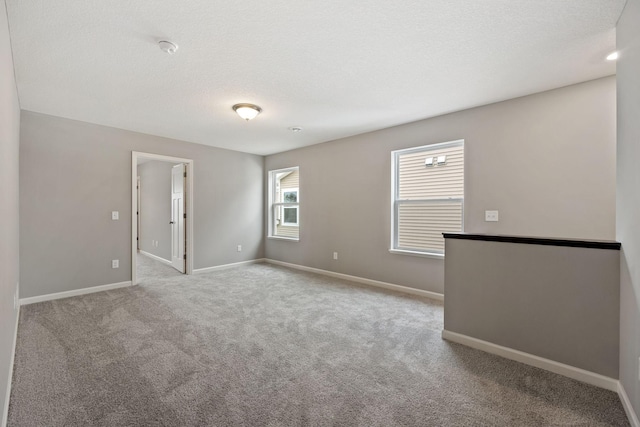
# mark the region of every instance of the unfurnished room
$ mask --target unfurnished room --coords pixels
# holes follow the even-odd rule
[[[1,0],[0,15],[0,426],[640,426],[640,0],[355,1],[87,1]]]

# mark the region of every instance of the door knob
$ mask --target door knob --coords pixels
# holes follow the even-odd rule
[[[170,221],[170,224],[174,224],[174,221]]]

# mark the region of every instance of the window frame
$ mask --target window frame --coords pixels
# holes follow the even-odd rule
[[[432,250],[422,250],[414,248],[409,248],[399,247],[398,242],[398,228],[399,224],[398,217],[399,207],[404,204],[435,204],[459,202],[461,206],[461,215],[460,232],[464,231],[464,194],[466,194],[466,167],[463,165],[463,197],[452,197],[432,199],[404,200],[399,200],[399,159],[401,155],[419,152],[425,152],[425,157],[429,151],[434,151],[439,149],[462,146],[464,163],[466,164],[466,151],[464,148],[464,139],[456,140],[413,147],[391,151],[391,217],[390,240],[390,247],[389,252],[399,254],[442,259],[445,257],[444,251]]]
[[[295,191],[296,197],[296,202],[294,202],[299,204],[299,187],[293,187],[285,189],[284,191],[281,187],[280,191],[282,195],[283,202],[278,202],[283,204],[281,207],[281,215],[282,221],[281,225],[291,227],[299,227],[299,206],[295,206],[283,205],[289,203],[294,203],[292,202],[284,202],[285,197],[284,196],[285,193],[294,193]],[[285,217],[285,209],[295,209],[296,213],[296,222],[294,223],[286,222]]]
[[[297,203],[287,202],[280,202],[275,200],[277,191],[276,180],[277,175],[282,173],[299,171],[299,166],[293,166],[293,167],[271,170],[268,173],[268,217],[267,238],[272,239],[295,241],[299,241],[300,237],[298,230],[298,237],[282,236],[276,234],[275,220],[274,216],[276,209],[281,210],[280,217],[282,221],[281,225],[289,227],[300,227],[300,185],[298,182],[298,187],[286,188],[287,192],[296,192]],[[284,208],[295,208],[297,223],[284,223]],[[284,190],[280,189],[281,193]]]

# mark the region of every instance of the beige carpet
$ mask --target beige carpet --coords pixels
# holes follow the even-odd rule
[[[628,426],[618,395],[570,379],[441,340],[442,303],[364,287],[352,283],[261,263],[198,276],[182,276],[170,268],[141,256],[139,286],[22,307],[8,426],[561,426]]]

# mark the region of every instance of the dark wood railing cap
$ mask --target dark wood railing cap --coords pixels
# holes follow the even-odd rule
[[[620,250],[622,244],[616,241],[600,240],[589,240],[579,239],[557,238],[536,237],[522,236],[498,235],[469,233],[443,233],[444,239],[456,239],[514,243],[540,245],[573,247],[603,249]]]

